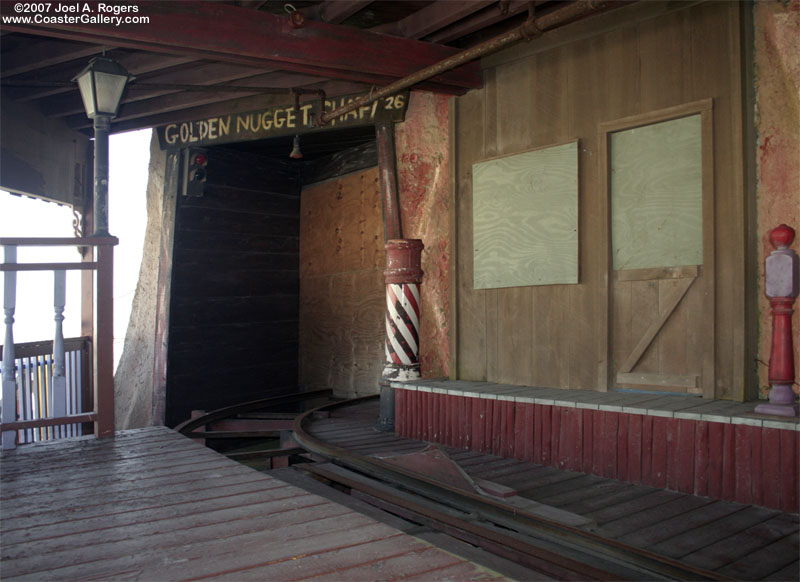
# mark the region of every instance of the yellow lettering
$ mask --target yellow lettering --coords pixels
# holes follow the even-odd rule
[[[257,114],[251,114],[252,120],[251,118],[250,129],[254,132],[258,132],[262,125],[262,117]]]
[[[272,112],[271,110],[266,110],[261,116],[261,124],[266,131],[272,128],[272,122],[271,118]]]
[[[177,126],[176,124],[170,124],[165,127],[164,137],[167,144],[174,145],[176,142],[178,137]]]
[[[237,116],[237,120],[236,131],[238,133],[242,131],[249,131],[250,129],[249,117]]]
[[[296,128],[295,120],[296,122],[296,111],[294,107],[287,109],[286,112],[286,124],[287,128]]]
[[[180,138],[182,143],[186,143],[189,141],[190,133],[189,129],[188,124],[184,123],[180,125]]]
[[[274,124],[275,128],[280,128],[284,126],[285,118],[281,116],[281,112],[282,113],[286,111],[282,109],[276,109],[274,113]]]
[[[302,122],[303,126],[308,126],[311,122],[309,114],[309,111],[313,108],[313,104],[307,104],[300,107],[303,116],[303,120]]]
[[[230,132],[230,127],[231,119],[229,115],[226,119],[219,118],[219,124],[220,126],[219,131],[220,137],[227,136]]]
[[[217,128],[217,124],[219,120],[218,118],[208,119],[208,138],[215,141],[218,137]]]
[[[371,108],[370,107],[369,105],[364,105],[358,108],[358,115],[359,119],[364,119],[365,114],[369,112]]]
[[[208,134],[208,125],[207,121],[203,120],[203,121],[198,122],[199,134],[199,140],[202,140],[206,138]]]

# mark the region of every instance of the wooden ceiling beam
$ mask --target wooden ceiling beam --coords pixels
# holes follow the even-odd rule
[[[312,19],[335,24],[343,22],[358,12],[371,4],[374,0],[328,0],[326,1],[300,10],[305,16]]]
[[[211,59],[272,69],[277,68],[341,79],[379,83],[381,78],[399,79],[454,54],[456,49],[435,44],[383,35],[359,29],[309,20],[300,28],[292,28],[289,18],[218,3],[187,1],[142,4],[140,16],[149,17],[149,24],[82,23],[68,24],[4,24],[9,30],[148,51]],[[478,63],[471,63],[438,76],[436,82],[456,94],[481,86],[482,80]]]
[[[140,76],[190,63],[196,59],[186,57],[137,52],[126,52],[119,54],[113,52],[109,55],[118,62],[133,75]],[[63,67],[52,67],[31,77],[26,76],[12,79],[16,83],[23,83],[27,80],[42,82],[67,83],[86,66],[87,62],[77,63],[71,68]],[[10,98],[22,102],[31,101],[69,92],[77,89],[76,85],[60,87],[45,87],[31,88],[8,86],[7,91]],[[6,87],[7,83],[2,83]]]
[[[456,3],[449,0],[438,0],[424,8],[409,15],[401,20],[371,29],[372,31],[395,35],[413,39],[419,39],[429,35],[479,11],[496,2],[496,0],[473,0],[469,2],[462,2]]]
[[[191,84],[200,86],[221,84],[248,78],[253,78],[255,74],[262,71],[248,67],[223,63],[213,63],[201,62],[200,64],[167,72],[144,76],[133,82],[125,94],[121,105],[154,98],[178,92],[177,90],[134,88],[137,84],[158,83]],[[46,101],[41,104],[41,110],[46,117],[61,117],[84,112],[84,107],[76,85],[74,95]]]
[[[235,97],[260,96],[265,99],[268,95],[254,91],[250,93],[221,94],[217,92],[186,92],[174,93],[156,98],[122,105],[116,118],[117,123],[191,108],[215,103]],[[322,78],[295,74],[277,73],[272,73],[259,76],[248,80],[248,85],[273,89],[288,89],[294,87],[304,87],[311,84],[325,82]],[[67,124],[74,129],[81,129],[90,127],[92,123],[83,112],[67,117]]]
[[[248,97],[241,97],[213,103],[192,108],[123,121],[113,120],[112,125],[112,132],[117,133],[174,123],[198,120],[220,115],[223,110],[227,114],[242,113],[270,107],[291,105],[293,101],[292,96],[266,95],[262,94]],[[315,84],[305,87],[311,89],[324,89],[328,96],[346,95],[365,91],[365,85],[347,82],[336,81]],[[302,96],[300,102],[311,101],[316,97]],[[88,134],[88,123],[83,130]]]
[[[57,40],[47,39],[34,43],[30,43],[25,46],[2,55],[2,68],[0,72],[0,77],[4,78],[40,70],[48,67],[65,63],[75,60],[87,58],[101,53],[105,47],[92,44],[84,44],[78,45]]]
[[[426,40],[438,43],[447,43],[512,17],[528,10],[530,2],[526,0],[510,0],[502,10],[501,5],[489,10],[472,15],[459,22],[427,36]],[[543,4],[546,0],[535,0],[534,5]]]

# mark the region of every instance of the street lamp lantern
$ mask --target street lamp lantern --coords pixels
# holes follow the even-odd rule
[[[73,79],[78,85],[87,115],[91,119],[101,116],[116,117],[123,94],[127,84],[132,78],[123,66],[112,59],[105,57],[95,57],[90,62],[88,66]]]
[[[108,149],[111,120],[117,115],[122,97],[127,84],[133,77],[118,63],[112,59],[103,56],[93,58],[87,67],[73,79],[78,85],[88,117],[93,120],[95,139],[94,164],[94,207],[93,211],[94,221],[94,236],[108,236],[108,168],[109,162]]]

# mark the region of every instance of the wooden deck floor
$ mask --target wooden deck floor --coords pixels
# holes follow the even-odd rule
[[[723,501],[627,483],[485,454],[444,448],[462,469],[474,479],[482,479],[516,489],[519,496],[595,520],[592,530],[599,534],[740,580],[800,580],[800,528],[798,516],[756,506]],[[376,435],[372,429],[378,414],[377,402],[371,402],[335,411],[329,419],[314,421],[309,432],[325,441],[365,455],[403,454],[423,450],[428,443],[397,437],[391,434]]]
[[[97,440],[92,437],[27,446],[1,453],[0,577],[4,580],[141,580],[154,581],[211,579],[254,580],[298,580],[310,578],[325,580],[424,579],[495,580],[503,577],[333,501],[234,462],[164,427],[121,432],[113,439]]]

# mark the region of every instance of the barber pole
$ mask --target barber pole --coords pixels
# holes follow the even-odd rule
[[[381,382],[381,409],[380,418],[376,428],[382,431],[394,431],[394,394],[389,382],[412,380],[420,378],[419,351],[420,287],[423,274],[421,263],[422,241],[417,239],[393,239],[386,241],[387,267],[384,273],[386,285],[386,299],[387,303],[385,352],[386,360]]]
[[[386,331],[386,357],[387,369],[384,373],[397,371],[398,377],[395,379],[404,380],[420,377],[418,358],[419,326],[419,283],[412,282],[400,284],[387,284],[386,294],[387,300]],[[400,377],[406,374],[410,377]]]

